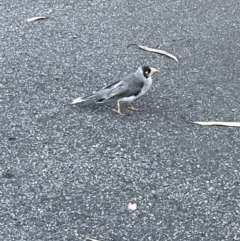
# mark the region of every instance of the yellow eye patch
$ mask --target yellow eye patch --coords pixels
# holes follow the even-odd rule
[[[147,71],[145,71],[145,74],[148,75],[150,73]]]

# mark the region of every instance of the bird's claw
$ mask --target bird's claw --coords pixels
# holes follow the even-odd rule
[[[116,110],[118,109],[114,109],[112,110],[122,116],[125,116],[127,114],[120,112],[122,111]]]
[[[128,104],[128,109],[136,111],[141,111],[141,109],[131,104],[129,106]]]

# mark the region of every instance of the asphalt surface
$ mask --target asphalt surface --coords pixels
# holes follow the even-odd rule
[[[144,1],[54,0],[2,0],[0,4],[0,69],[0,129],[0,240],[85,240],[90,237],[103,241],[210,240],[240,240],[240,144],[240,129],[224,127],[201,127],[187,122],[201,120],[240,121],[240,2],[235,0],[203,1],[150,0]],[[161,73],[154,76],[153,89],[135,104],[144,110],[136,113],[122,107],[128,115],[123,118],[111,110],[117,104],[113,101],[103,105],[88,103],[76,106],[68,105],[74,98],[87,94],[132,72],[142,64],[161,68]],[[178,56],[179,63],[165,56],[143,51],[134,46],[126,46],[132,43],[160,48]],[[45,21],[27,22],[27,17],[49,16]],[[138,204],[136,211],[128,211],[129,202]]]

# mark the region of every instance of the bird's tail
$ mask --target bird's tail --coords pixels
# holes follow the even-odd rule
[[[73,100],[71,104],[75,104],[87,101],[88,100],[96,98],[96,96],[97,95],[93,94],[92,95],[84,97],[80,97]]]

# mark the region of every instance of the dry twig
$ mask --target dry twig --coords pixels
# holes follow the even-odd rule
[[[161,54],[165,55],[173,59],[178,62],[178,61],[177,57],[172,54],[169,53],[163,50],[151,48],[146,46],[138,45],[139,48],[144,50],[147,51]]]
[[[240,127],[240,122],[225,122],[211,121],[207,122],[195,121],[196,122],[192,122],[192,123],[204,126],[220,126],[235,127]]]
[[[34,21],[47,19],[47,17],[41,16],[37,17],[28,18],[27,21],[30,22]]]

